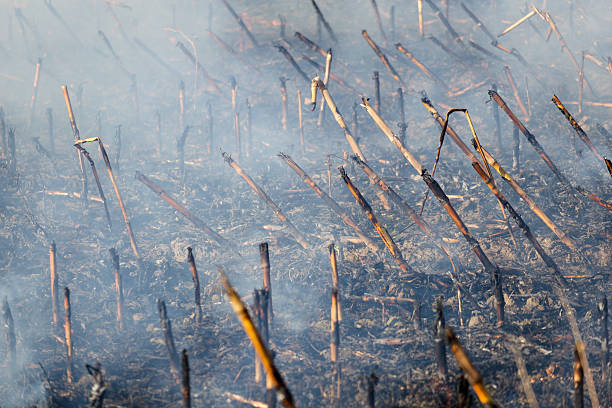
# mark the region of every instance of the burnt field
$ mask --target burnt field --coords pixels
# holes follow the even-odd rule
[[[608,358],[608,301],[611,286],[612,136],[612,7],[604,0],[539,1],[530,6],[518,1],[271,1],[42,1],[0,2],[0,199],[0,407],[336,406],[449,407],[609,407],[612,403],[612,372]]]

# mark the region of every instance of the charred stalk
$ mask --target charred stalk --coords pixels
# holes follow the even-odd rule
[[[227,1],[228,0],[222,0],[225,6],[232,15],[236,20],[241,29],[242,29],[256,49],[260,46],[251,32],[246,26],[242,19],[234,10]]]
[[[496,128],[495,132],[497,141],[497,152],[499,155],[503,150],[502,135],[501,128],[501,124],[499,114],[499,108],[497,104],[492,104],[492,110],[495,121]],[[497,88],[496,84],[492,84],[492,90],[497,93]]]
[[[290,233],[293,237],[304,249],[308,249],[310,246],[302,232],[301,232],[290,222],[282,211],[253,180],[250,176],[243,171],[243,170],[227,153],[223,152],[222,155],[224,159],[236,172],[254,191],[268,206],[277,218],[281,220],[289,230]]]
[[[93,160],[87,151],[79,144],[75,144],[75,148],[77,148],[83,156],[87,159],[90,164],[99,193],[103,203],[109,229],[112,230],[112,224],[110,216],[108,209],[107,202],[99,178],[95,164]]]
[[[451,349],[459,365],[462,369],[473,389],[480,401],[485,407],[492,408],[499,407],[499,405],[494,401],[489,393],[482,376],[480,373],[472,363],[456,336],[452,328],[448,327],[445,330],[445,338]]]
[[[348,91],[354,94],[358,94],[358,92],[354,89],[348,85],[340,78],[336,75],[330,71],[329,75],[330,79],[334,80],[335,82],[336,83]],[[302,56],[302,60],[303,59],[309,63],[319,71],[325,71],[325,67],[312,59],[306,56]]]
[[[183,404],[183,408],[191,408],[191,399],[190,376],[190,371],[188,359],[188,355],[186,349],[182,349],[181,356],[181,387]]]
[[[223,96],[223,93],[217,84],[217,81],[211,77],[201,64],[196,59],[193,55],[185,46],[182,42],[178,41],[176,45],[187,57],[196,67],[196,69],[206,80],[214,91],[216,93],[221,96]]]
[[[513,132],[513,139],[512,162],[512,170],[520,173],[520,141],[517,127],[514,127]]]
[[[385,41],[387,40],[385,33],[383,29],[382,21],[380,15],[376,1],[377,0],[370,0],[370,2],[373,8],[376,18],[380,31],[382,36]]]
[[[116,295],[116,318],[119,325],[119,330],[123,329],[124,316],[123,311],[123,306],[124,302],[123,293],[122,280],[121,276],[120,269],[119,257],[114,248],[110,248],[109,251],[111,259],[113,264],[114,274],[115,289]]]
[[[297,72],[301,78],[305,80],[308,84],[310,81],[308,77],[304,72],[299,66],[293,57],[287,50],[286,48],[281,45],[275,45],[279,52],[281,52],[283,55],[287,60],[293,67]]]
[[[259,245],[260,258],[261,262],[262,275],[264,288],[267,293],[267,302],[268,310],[266,311],[266,315],[268,318],[268,326],[270,326],[273,318],[272,293],[270,273],[270,263],[269,258],[268,243],[264,242]]]
[[[179,383],[179,358],[176,349],[172,332],[171,323],[167,315],[165,302],[160,299],[157,299],[157,306],[160,317],[160,323],[162,332],[164,336],[164,341],[168,350],[170,367],[171,372],[176,382]]]
[[[251,69],[257,72],[261,72],[258,68],[249,62],[249,60],[244,58],[236,51],[229,45],[222,40],[216,35],[212,31],[208,30],[208,33],[215,41],[244,64]]]
[[[237,253],[237,249],[228,241],[216,232],[213,230],[200,219],[194,215],[182,206],[151,180],[139,172],[136,172],[136,178],[148,187],[179,212],[199,229],[203,231],[208,237],[217,243],[220,247],[231,248]]]
[[[412,53],[411,53],[400,43],[395,43],[395,47],[401,52],[429,78],[435,81],[439,84],[445,89],[449,89],[448,85],[443,81],[439,77],[433,73],[422,63],[414,57]]]
[[[311,3],[317,15],[318,19],[324,26],[333,41],[333,42],[337,42],[337,38],[333,31],[332,27],[330,25],[325,18],[318,6],[315,0],[311,0]]]
[[[89,402],[89,408],[103,408],[104,399],[108,387],[107,386],[104,379],[104,375],[102,371],[99,361],[94,367],[86,363],[86,368],[88,372],[93,378],[93,382],[90,393]]]
[[[378,249],[376,245],[365,233],[351,218],[347,211],[341,207],[313,181],[311,177],[303,171],[299,165],[293,161],[291,157],[283,153],[278,154],[303,180],[307,185],[311,187],[320,198],[349,226],[354,230],[367,247],[377,253]]]
[[[430,0],[424,0],[430,7],[434,11],[434,15],[438,17],[447,30],[453,38],[456,44],[462,48],[466,48],[465,47],[460,37],[450,24],[448,20],[436,5]]]
[[[311,50],[320,54],[324,57],[327,55],[326,51],[321,47],[309,39],[304,35],[301,33],[296,31],[295,34],[296,37],[306,44]]]
[[[68,287],[64,287],[64,307],[65,311],[64,328],[64,340],[66,347],[66,378],[68,383],[72,383],[73,377],[73,346],[72,337],[71,314],[70,291]]]
[[[375,104],[377,111],[380,111],[381,103],[380,87],[379,72],[374,70],[372,79],[373,79],[374,86]]]
[[[580,138],[590,149],[593,153],[599,160],[604,161],[603,157],[599,153],[592,143],[590,139],[582,128],[566,108],[556,95],[553,95],[552,100],[553,102],[566,118],[577,134]]]
[[[245,306],[241,300],[238,294],[230,284],[226,275],[222,268],[219,267],[220,279],[223,286],[229,298],[234,311],[235,312],[247,335],[254,347],[255,351],[261,360],[264,367],[272,389],[276,390],[283,406],[287,408],[294,408],[293,398],[282,377],[276,367],[272,359],[270,352],[266,346],[259,332],[255,326]]]
[[[578,350],[579,345],[575,345],[574,350],[573,374],[574,396],[574,401],[573,408],[584,408],[584,374]]]
[[[604,295],[601,300],[598,304],[598,309],[600,313],[599,319],[601,326],[601,350],[602,380],[607,380],[610,374],[608,364],[609,359],[608,342],[608,306],[607,297]]]
[[[378,375],[377,377],[373,370],[367,378],[367,407],[370,408],[375,408],[375,388],[379,381]]]
[[[392,256],[403,272],[413,275],[415,274],[411,267],[407,264],[402,255],[400,250],[386,229],[382,226],[373,212],[370,206],[357,188],[352,182],[342,167],[338,169],[343,180],[361,208],[368,218],[390,252]]]
[[[515,100],[519,106],[524,116],[524,120],[527,121],[529,120],[529,115],[525,106],[519,94],[517,86],[515,81],[511,73],[509,66],[504,66],[504,71],[512,90]]]
[[[66,105],[68,115],[71,126],[73,132],[73,136],[75,141],[80,139],[80,135],[75,118],[72,107],[67,87],[66,85],[62,85],[62,90],[64,97]],[[79,163],[81,174],[81,195],[84,208],[88,208],[88,201],[87,196],[88,192],[87,185],[87,180],[83,161],[83,157],[82,152],[78,150]]]
[[[362,35],[366,41],[385,66],[395,80],[399,82],[404,89],[408,89],[407,86],[393,67],[384,53],[380,49],[376,43],[371,39],[366,30],[362,30]]]

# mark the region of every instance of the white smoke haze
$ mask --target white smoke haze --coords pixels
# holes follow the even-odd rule
[[[427,388],[437,374],[431,334],[436,299],[443,295],[447,325],[453,327],[504,407],[526,405],[512,356],[494,334],[494,300],[488,276],[469,245],[430,192],[422,215],[460,263],[456,272],[463,295],[460,304],[450,261],[397,205],[386,206],[367,177],[350,159],[351,149],[326,105],[321,126],[317,125],[322,95],[311,113],[311,87],[276,48],[285,47],[309,79],[325,73],[304,57],[324,67],[326,58],[293,35],[298,31],[333,55],[331,70],[348,88],[331,78],[327,87],[372,168],[419,213],[427,187],[360,105],[362,95],[375,105],[373,71],[380,73],[381,115],[396,134],[400,134],[399,86],[403,88],[406,146],[431,173],[442,130],[420,102],[424,91],[443,117],[450,108],[468,108],[481,143],[576,244],[582,255],[566,247],[493,170],[497,184],[568,279],[602,406],[610,403],[609,384],[601,381],[600,328],[595,305],[609,290],[611,216],[606,208],[563,186],[520,132],[519,168],[513,169],[513,122],[500,109],[501,146],[493,113],[496,106],[487,93],[494,83],[507,105],[530,130],[566,178],[610,203],[612,195],[606,167],[580,138],[550,99],[555,93],[580,124],[602,156],[610,157],[612,125],[612,4],[605,0],[536,1],[532,5],[551,14],[568,49],[537,14],[502,37],[497,35],[532,9],[523,1],[432,0],[458,32],[466,49],[459,47],[427,3],[423,1],[424,39],[419,36],[417,1],[377,0],[385,37],[381,33],[370,0],[348,2],[316,1],[338,40],[333,41],[309,1],[228,1],[260,44],[255,47],[221,0],[43,0],[0,1],[0,292],[0,303],[7,299],[14,321],[16,353],[10,362],[6,323],[0,319],[0,407],[74,407],[87,405],[92,382],[84,364],[101,364],[107,383],[106,406],[177,406],[182,392],[171,372],[156,302],[164,299],[178,352],[185,348],[190,356],[192,406],[228,406],[227,392],[264,402],[265,388],[253,381],[253,350],[221,289],[217,267],[222,266],[245,303],[253,304],[253,290],[263,287],[258,244],[269,242],[274,315],[269,346],[298,406],[327,406],[333,381],[329,347],[331,276],[327,246],[333,241],[338,249],[342,311],[340,359],[343,370],[343,406],[366,406],[366,378],[373,369],[380,378],[376,396],[379,406],[434,406],[442,400],[456,402],[455,392]],[[527,338],[523,351],[541,406],[557,406],[569,399],[573,340],[550,286],[544,264],[514,223],[510,236],[497,201],[447,133],[435,177],[488,257],[503,269],[508,333]],[[82,205],[79,162],[61,89],[66,84],[81,139],[100,137],[108,153],[144,266],[139,268],[104,161],[95,142],[83,144],[94,160],[113,224],[110,231],[89,162],[84,161],[90,201]],[[342,164],[418,276],[403,274],[337,172]],[[358,241],[357,235],[276,155],[281,151],[291,156],[325,193],[329,193],[381,249],[375,254]],[[309,243],[307,250],[221,156],[226,151],[280,209]],[[231,244],[220,245],[134,176],[138,171]],[[71,290],[74,363],[72,384],[67,381],[63,296],[65,286]],[[49,255],[51,240],[57,245],[59,323],[52,324]],[[115,279],[109,248],[119,254],[124,300],[123,328],[116,321]],[[194,287],[187,259],[187,246],[192,247],[201,287],[203,322],[195,326]],[[396,81],[361,35],[366,29],[407,86]],[[472,136],[464,115],[455,112],[448,123],[471,149]],[[462,3],[478,17],[502,47],[519,52],[526,63],[497,48],[462,8]],[[394,47],[399,42],[451,89],[428,77]],[[236,82],[241,148],[236,143],[230,83]],[[281,127],[281,78],[287,79],[287,130]],[[528,114],[525,118],[503,69],[508,66]],[[301,91],[305,146],[300,145],[297,91]],[[585,54],[583,91],[567,50],[580,66]],[[445,388],[454,389],[459,368],[452,362]],[[15,157],[9,146],[9,129],[15,129]],[[42,62],[36,90],[32,87],[38,59]],[[459,58],[444,51],[428,37],[433,36]],[[469,46],[469,40],[486,49],[493,57]],[[180,83],[184,83],[183,114],[179,102]],[[233,49],[235,56],[214,39],[210,32]],[[183,164],[177,147],[184,134]],[[181,47],[197,59],[197,69]],[[377,302],[356,300],[378,295]]]

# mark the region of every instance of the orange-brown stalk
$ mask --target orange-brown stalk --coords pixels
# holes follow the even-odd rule
[[[104,206],[105,214],[107,219],[109,230],[113,229],[112,228],[112,224],[111,219],[108,208],[107,203],[99,178],[95,164],[93,160],[89,154],[86,149],[85,149],[79,144],[75,144],[75,146],[83,156],[87,159],[90,164],[99,193]]]
[[[244,304],[241,300],[239,295],[230,284],[226,275],[222,268],[218,267],[221,282],[228,296],[233,309],[245,331],[263,365],[270,383],[271,388],[276,390],[281,400],[282,405],[287,408],[293,408],[295,407],[291,393],[275,365],[269,351],[265,345],[263,340],[259,332],[253,322]]]
[[[222,155],[224,159],[228,164],[254,191],[265,202],[275,215],[278,218],[284,223],[293,237],[304,249],[308,249],[310,246],[302,232],[301,232],[292,224],[281,210],[267,195],[253,180],[227,153],[223,152]]]
[[[54,323],[55,327],[58,323],[58,311],[59,307],[58,286],[58,278],[56,268],[56,245],[54,240],[49,247],[50,269],[51,291],[51,300],[53,325]]]
[[[445,330],[445,334],[446,340],[450,347],[452,352],[460,366],[466,375],[471,385],[479,400],[485,407],[494,408],[499,406],[492,398],[485,384],[482,376],[473,364],[457,338],[453,330],[449,326]]]
[[[73,133],[74,140],[78,140],[80,138],[80,134],[77,125],[72,107],[68,90],[66,85],[62,85],[61,89],[63,93],[69,119]],[[87,208],[88,206],[88,201],[87,196],[88,192],[87,185],[87,180],[83,161],[83,157],[82,153],[78,150],[79,164],[81,175],[81,182],[82,186],[81,190],[81,195],[83,202],[84,207]]]
[[[395,80],[399,82],[404,89],[408,89],[407,85],[406,85],[402,79],[390,63],[386,55],[382,52],[378,46],[371,38],[368,34],[366,30],[362,30],[362,35],[366,41],[370,46],[385,66]]]
[[[504,66],[504,71],[512,90],[515,99],[524,116],[524,121],[529,121],[529,115],[525,106],[519,94],[517,86],[515,81],[511,73],[509,66]]]
[[[382,226],[373,212],[370,206],[357,188],[352,182],[342,167],[340,167],[339,170],[341,176],[348,188],[355,198],[357,202],[370,221],[388,249],[396,262],[400,267],[404,273],[416,274],[408,264],[407,264],[402,255],[400,250],[386,229]]]

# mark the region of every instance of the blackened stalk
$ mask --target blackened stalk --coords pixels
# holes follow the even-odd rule
[[[432,72],[422,63],[414,57],[414,55],[409,51],[400,43],[395,43],[395,47],[407,57],[409,58],[411,62],[417,66],[427,77],[435,81],[439,84],[445,89],[450,89],[447,84],[443,81],[436,75]]]
[[[385,66],[395,80],[399,82],[404,89],[408,89],[407,85],[406,85],[402,79],[390,63],[386,56],[378,46],[371,38],[368,34],[366,30],[362,30],[362,35],[366,41]]]
[[[187,57],[192,63],[196,65],[198,71],[204,77],[215,92],[219,95],[225,98],[223,93],[217,84],[217,81],[208,74],[208,73],[200,63],[199,60],[196,64],[196,60],[192,53],[188,50],[182,42],[178,41],[176,45]]]
[[[377,377],[373,370],[367,378],[367,407],[370,408],[375,408],[375,388],[379,381],[378,375]]]
[[[599,318],[601,326],[601,350],[602,380],[607,380],[610,374],[608,364],[609,359],[608,342],[608,303],[607,298],[604,294],[601,301],[598,303],[598,307],[600,314]]]
[[[369,248],[375,252],[379,250],[376,245],[366,234],[352,219],[346,210],[339,205],[313,181],[311,177],[307,174],[304,171],[298,164],[294,162],[292,158],[284,153],[280,153],[279,155],[302,179],[307,185],[311,187],[320,198],[349,226],[356,232],[359,237]]]
[[[492,104],[492,110],[496,128],[495,129],[496,138],[497,142],[497,154],[499,154],[503,151],[503,147],[501,129],[501,125],[499,113],[499,108],[497,104]],[[497,84],[493,84],[491,89],[495,92],[497,92]]]
[[[244,64],[244,65],[257,72],[262,72],[257,67],[250,63],[247,59],[243,58],[240,54],[229,45],[222,40],[210,30],[207,30],[208,34],[218,43],[225,49],[229,52]]]
[[[90,164],[98,190],[104,206],[105,214],[107,219],[109,230],[112,230],[112,224],[110,216],[108,209],[107,202],[102,188],[94,161],[86,150],[79,144],[75,144],[75,148],[77,148],[83,156],[87,159]]]
[[[98,362],[94,367],[86,363],[86,368],[88,372],[93,378],[93,383],[91,389],[89,400],[89,408],[103,408],[104,398],[106,394],[107,388],[108,388],[104,380],[104,375],[101,368],[101,364]]]
[[[123,329],[124,316],[123,313],[123,306],[124,300],[123,295],[122,280],[120,272],[120,268],[119,257],[116,252],[115,248],[110,248],[109,253],[113,264],[116,299],[116,318],[119,326],[119,330]]]
[[[524,116],[524,120],[527,121],[529,120],[529,115],[525,106],[519,94],[517,86],[515,81],[511,73],[509,66],[504,66],[504,71],[512,90],[515,100],[519,106]]]
[[[139,172],[136,172],[136,178],[148,187],[179,212],[199,229],[203,231],[208,237],[217,243],[220,247],[227,248],[232,248],[237,253],[235,246],[213,230],[200,219],[194,215],[182,206],[151,180]]]
[[[167,315],[165,302],[160,299],[157,299],[157,306],[160,316],[160,323],[162,332],[164,336],[164,341],[169,353],[170,370],[176,382],[179,383],[179,358],[176,349],[172,332],[171,323]]]
[[[372,76],[374,86],[375,104],[377,111],[380,111],[381,104],[380,85],[379,72],[374,70],[373,74],[373,78]]]
[[[9,369],[12,374],[16,367],[16,342],[14,322],[8,301],[5,297],[3,302],[2,309],[3,324],[5,328],[6,350],[6,359]]]
[[[268,306],[267,314],[268,320],[268,324],[270,327],[273,317],[272,294],[270,271],[270,262],[269,257],[268,242],[264,242],[259,244],[259,248],[261,264],[263,283],[264,288],[267,292],[268,300],[267,304]]]
[[[181,353],[181,380],[181,386],[183,402],[183,408],[191,408],[191,399],[190,376],[190,371],[188,359],[188,355],[186,349],[183,349]]]
[[[361,208],[368,218],[390,252],[392,256],[403,272],[413,275],[415,274],[414,270],[407,264],[403,257],[401,252],[388,232],[379,222],[371,207],[354,184],[352,182],[346,173],[344,168],[340,167],[339,170],[341,176],[343,180]]]
[[[236,20],[241,29],[243,30],[255,48],[259,48],[259,45],[254,36],[251,32],[247,27],[240,16],[237,14],[227,1],[228,0],[222,0],[225,6],[232,15]]]
[[[326,51],[321,47],[312,41],[300,32],[295,32],[295,36],[306,44],[311,50],[320,54],[324,57],[326,56]]]
[[[447,367],[444,329],[446,327],[442,300],[441,296],[436,303],[436,317],[434,329],[434,333],[435,353],[438,369],[442,377],[446,377],[447,373]]]
[[[287,131],[287,122],[288,106],[287,93],[286,82],[286,78],[280,76],[279,81],[280,79],[281,102],[281,119],[280,117],[282,131]]]
[[[377,0],[370,0],[372,7],[373,7],[377,22],[382,36],[385,41],[387,40],[383,27],[382,22],[378,8],[376,1]]]
[[[460,37],[456,31],[452,27],[447,19],[436,5],[430,0],[424,0],[430,7],[434,11],[434,15],[436,15],[454,39],[455,43],[462,48],[466,48],[465,47]]]
[[[317,4],[315,0],[311,0],[311,2],[319,20],[323,24],[331,38],[334,42],[338,41],[336,36],[334,33],[332,28],[325,18],[323,14]]]
[[[50,275],[50,282],[51,303],[53,324],[56,326],[58,323],[59,299],[58,292],[58,283],[56,255],[56,246],[55,241],[52,241],[49,248]]]
[[[187,247],[187,258],[190,268],[194,285],[195,314],[195,321],[197,326],[201,322],[202,316],[201,302],[200,289],[200,284],[197,270],[194,258],[191,247]]]
[[[286,48],[281,45],[275,45],[279,52],[281,52],[283,55],[293,67],[297,72],[301,78],[305,80],[308,83],[310,83],[310,79],[308,77],[304,72],[299,66],[293,57],[287,50]]]
[[[304,249],[308,249],[310,247],[303,233],[296,228],[288,219],[282,211],[253,180],[250,176],[243,171],[243,170],[227,153],[223,152],[222,155],[224,159],[228,164],[254,191],[268,206],[278,219],[279,219],[284,223],[293,237]]]
[[[72,337],[71,314],[70,291],[68,287],[64,287],[64,307],[65,311],[64,328],[64,340],[66,347],[66,376],[68,383],[72,383],[73,377],[73,346]]]
[[[595,147],[586,133],[578,123],[556,95],[553,95],[552,100],[557,107],[566,118],[577,134],[580,138],[590,149],[593,153],[599,160],[604,161],[603,157],[599,153]]]

